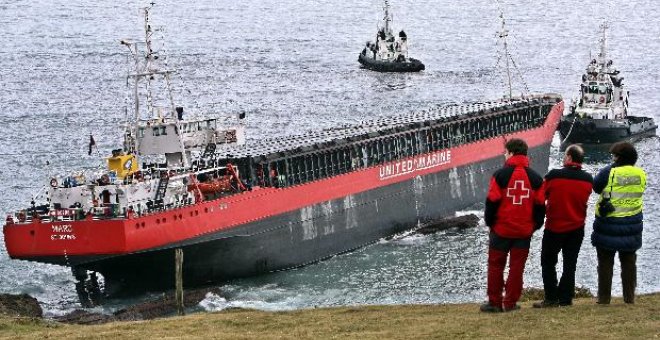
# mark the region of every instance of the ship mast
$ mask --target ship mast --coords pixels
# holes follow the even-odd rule
[[[512,82],[509,61],[510,56],[508,50],[507,38],[508,36],[508,31],[505,26],[505,21],[502,10],[500,12],[501,24],[501,30],[498,32],[499,36],[503,43],[504,55],[506,66],[507,80],[508,78],[509,99],[513,98],[512,97]]]
[[[383,20],[385,23],[384,31],[388,34],[391,32],[390,23],[392,20],[389,10],[390,9],[389,2],[388,0],[384,0],[385,4],[384,9],[385,15],[383,19]]]
[[[139,149],[139,138],[136,138],[140,120],[140,109],[139,90],[140,80],[145,79],[147,107],[146,110],[147,119],[153,119],[155,111],[153,103],[152,82],[156,76],[162,76],[165,81],[165,87],[169,104],[169,115],[162,117],[159,111],[157,119],[164,120],[168,118],[176,119],[176,111],[172,92],[170,75],[176,71],[173,70],[159,69],[155,66],[158,56],[154,53],[151,40],[153,33],[149,17],[150,6],[142,9],[144,17],[145,45],[144,55],[140,56],[137,42],[122,40],[121,44],[126,45],[129,49],[130,53],[134,60],[135,65],[135,69],[134,73],[129,73],[128,77],[134,79],[134,87],[133,91],[134,101],[134,119],[131,130],[130,141],[125,141],[125,145],[131,145],[133,149],[132,152],[137,153]],[[188,166],[188,161],[186,155],[183,139],[179,138],[183,162],[184,166]],[[177,118],[177,129],[181,132],[181,123]]]
[[[601,45],[600,47],[599,60],[600,58],[599,63],[604,64],[607,62],[607,30],[609,27],[607,23],[603,23],[601,26],[602,30],[602,36],[600,40]]]
[[[145,38],[145,71],[137,76],[146,78],[148,109],[148,113],[153,114],[153,102],[151,80],[153,80],[155,75],[162,75],[165,80],[169,104],[170,117],[174,117],[175,111],[174,103],[170,83],[170,74],[174,72],[173,70],[159,70],[154,67],[154,61],[159,58],[153,52],[151,36],[154,34],[149,19],[149,7],[143,8],[145,20],[144,22]]]
[[[126,121],[128,133],[125,136],[124,144],[128,152],[136,153],[139,148],[137,134],[137,123],[139,120],[140,103],[138,87],[139,89],[139,77],[132,77],[134,81],[133,90],[134,110],[133,125],[130,121],[130,117],[127,112],[126,119],[128,120]],[[121,40],[120,43],[128,48],[135,64],[135,70],[139,69],[140,62],[138,56],[138,52],[137,43],[125,40]],[[128,81],[131,77],[130,70],[127,81],[128,86]]]
[[[151,39],[152,33],[151,27],[149,19],[149,9],[150,8],[146,7],[143,9],[144,13],[144,20],[145,42],[145,73],[151,73],[152,71],[153,54],[152,45]],[[147,111],[148,115],[149,114],[153,113],[153,101],[151,87],[151,81],[153,78],[152,76],[148,76],[145,83],[146,87]]]

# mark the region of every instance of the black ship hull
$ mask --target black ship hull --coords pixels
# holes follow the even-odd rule
[[[618,119],[614,120],[602,119],[580,118],[573,114],[562,117],[558,128],[560,133],[561,143],[561,150],[571,144],[579,143],[586,147],[593,148],[608,148],[611,144],[622,141],[636,142],[638,140],[656,135],[657,126],[654,122],[652,118],[629,116],[624,119]]]
[[[467,165],[422,176],[308,207],[244,225],[225,232],[220,232],[189,240],[163,248],[112,257],[70,257],[70,262],[76,270],[88,270],[101,273],[105,280],[105,291],[109,296],[118,291],[124,294],[137,291],[166,289],[174,286],[174,248],[182,248],[184,255],[183,267],[184,283],[186,287],[205,285],[225,281],[233,278],[244,277],[302,266],[373,243],[383,238],[417,227],[420,222],[451,216],[455,211],[467,208],[484,200],[491,174],[503,164],[503,157],[499,156]],[[542,174],[548,169],[550,144],[546,143],[529,150],[532,168]]]
[[[363,67],[370,70],[381,72],[417,72],[421,71],[425,69],[425,65],[420,61],[414,58],[410,58],[406,61],[402,62],[378,61],[371,58],[367,58],[360,54],[358,60]]]

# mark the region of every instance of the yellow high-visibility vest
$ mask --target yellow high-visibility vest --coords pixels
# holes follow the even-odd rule
[[[606,198],[610,198],[610,201],[615,208],[614,212],[607,215],[607,217],[623,217],[632,216],[642,212],[643,204],[643,195],[646,185],[646,173],[641,168],[627,165],[628,166],[612,167],[609,174],[607,186],[603,190],[599,198],[597,207],[600,206],[601,201]],[[596,216],[600,216],[599,209],[596,209]]]

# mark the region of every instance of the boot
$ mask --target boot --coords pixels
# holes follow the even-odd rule
[[[621,274],[623,293],[624,302],[628,304],[633,304],[635,299],[636,279],[636,254],[633,252],[619,252],[619,256],[621,264]]]
[[[609,304],[611,300],[611,289],[614,260],[614,252],[600,248],[597,248],[598,265],[597,269],[598,275],[598,304]]]

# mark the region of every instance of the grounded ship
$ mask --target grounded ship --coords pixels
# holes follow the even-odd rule
[[[582,79],[579,101],[570,106],[569,114],[562,117],[559,128],[563,148],[574,143],[581,143],[587,147],[608,146],[613,143],[621,141],[627,141],[634,142],[643,138],[655,135],[657,127],[652,118],[628,115],[628,91],[624,88],[623,79],[612,65],[612,60],[607,59],[607,25],[603,25],[603,33],[600,51],[596,59],[591,60]]]
[[[375,42],[367,42],[365,47],[359,55],[358,60],[363,67],[371,70],[383,72],[417,72],[425,69],[425,65],[420,61],[416,59],[408,57],[408,39],[406,34],[402,29],[399,33],[398,40],[395,36],[391,27],[392,18],[389,9],[389,2],[385,0],[383,26],[378,30]]]
[[[367,121],[357,124],[241,145],[242,131],[240,127],[217,128],[215,120],[186,120],[172,103],[161,116],[153,105],[147,105],[146,111],[157,118],[138,119],[144,110],[135,97],[135,116],[125,129],[123,149],[114,150],[106,171],[90,175],[77,174],[51,178],[46,205],[35,205],[7,216],[4,231],[6,247],[11,258],[70,266],[77,280],[76,288],[82,301],[98,293],[100,273],[106,294],[111,295],[136,289],[162,289],[174,286],[175,249],[183,249],[183,279],[186,286],[195,286],[305,265],[373,243],[380,239],[413,228],[426,221],[446,217],[483,200],[491,173],[502,165],[505,140],[516,137],[527,140],[532,168],[543,173],[548,169],[550,145],[564,107],[560,95],[542,94],[473,104],[440,106],[415,113]],[[137,46],[125,41],[136,60],[146,60],[146,65],[132,74],[136,97],[142,81],[155,82],[151,77],[170,75],[154,67],[154,54],[137,57]],[[139,164],[138,160],[158,156],[165,161]],[[150,51],[150,26],[145,24],[147,38],[146,51]],[[525,188],[512,194],[524,194]]]

